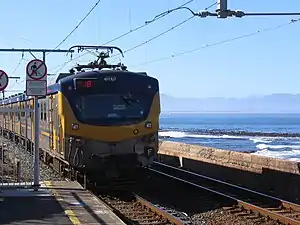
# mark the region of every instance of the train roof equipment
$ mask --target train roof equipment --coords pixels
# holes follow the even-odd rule
[[[89,51],[90,50],[101,50],[103,49],[107,51],[102,51],[98,54],[97,59],[87,64],[83,65],[78,64],[74,67],[70,69],[69,73],[60,73],[57,78],[54,84],[48,86],[47,94],[58,91],[56,85],[62,79],[79,74],[86,72],[84,69],[96,70],[101,73],[111,72],[115,71],[133,73],[127,70],[127,66],[121,63],[115,64],[107,64],[106,59],[111,57],[110,54],[112,54],[113,50],[117,50],[122,57],[124,57],[123,51],[118,47],[114,46],[80,45],[73,45],[69,50],[77,48],[79,53],[85,50]],[[24,93],[20,93],[0,99],[0,105],[15,102],[27,100],[32,98],[32,96],[26,96],[25,91]],[[135,74],[144,76],[148,76],[146,72],[134,72]],[[110,69],[108,70],[102,70],[104,69]]]
[[[124,64],[120,63],[116,64],[108,64],[106,60],[104,59],[111,58],[110,54],[112,54],[113,50],[117,50],[122,57],[124,57],[123,51],[118,47],[114,46],[103,46],[83,45],[76,45],[71,47],[69,50],[72,50],[73,48],[77,48],[79,53],[80,52],[86,50],[95,50],[106,49],[106,53],[105,51],[101,51],[97,57],[98,58],[94,61],[84,65],[79,64],[71,69],[69,73],[75,73],[75,69],[79,72],[86,72],[82,69],[96,69],[100,70],[104,69],[121,70],[127,70],[127,68]]]

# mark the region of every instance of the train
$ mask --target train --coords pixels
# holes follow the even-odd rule
[[[94,62],[84,65],[78,65],[66,73],[60,73],[55,82],[47,87],[47,95],[38,98],[40,121],[40,158],[60,173],[72,173],[77,172],[102,176],[106,178],[115,178],[134,171],[138,168],[151,166],[158,154],[158,137],[160,109],[160,102],[159,81],[145,72],[136,72],[130,71],[123,64],[111,65],[104,60],[110,56],[101,52],[101,56]],[[0,118],[0,124],[9,137],[23,143],[28,148],[32,148],[34,141],[33,129],[34,115],[30,113],[22,113],[4,114]],[[0,108],[15,108],[19,109],[34,108],[34,99],[23,92],[0,100]],[[102,48],[118,48],[106,46]]]

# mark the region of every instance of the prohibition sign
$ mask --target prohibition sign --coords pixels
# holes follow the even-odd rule
[[[5,89],[8,85],[9,79],[8,75],[2,70],[0,70],[0,91],[6,90]]]
[[[26,72],[29,77],[34,80],[40,80],[44,78],[47,74],[47,68],[44,62],[38,59],[34,59],[29,62],[26,67]]]

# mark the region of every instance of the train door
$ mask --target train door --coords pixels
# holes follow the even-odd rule
[[[49,97],[48,105],[49,113],[49,147],[50,149],[54,149],[54,129],[53,122],[54,106],[54,97],[56,96],[52,95],[50,96]]]
[[[27,120],[27,132],[28,132],[27,136],[33,143],[34,139],[34,112],[29,112],[29,114]],[[27,107],[33,110],[34,108],[34,104],[33,99],[31,99],[26,103],[28,104]]]
[[[50,126],[50,143],[52,147],[53,150],[59,153],[60,152],[59,147],[59,135],[58,116],[58,100],[57,95],[52,95],[50,103],[51,104],[49,108],[51,109],[51,122],[49,122]]]
[[[58,106],[58,95],[56,95],[54,103],[55,103],[54,112],[55,112],[54,115],[54,125],[53,123],[55,134],[55,144],[57,153],[61,154],[60,145],[60,130],[59,123]]]
[[[18,134],[20,138],[21,135],[21,112],[20,112],[22,109],[22,102],[18,102],[18,108],[19,110],[17,114],[18,122]]]

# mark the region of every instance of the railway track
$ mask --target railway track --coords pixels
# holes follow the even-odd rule
[[[183,213],[179,213],[177,212],[153,203],[138,195],[133,190],[139,189],[139,181],[135,181],[131,179],[127,180],[123,179],[113,182],[106,186],[102,185],[102,183],[98,184],[96,180],[92,179],[88,180],[87,178],[86,183],[86,187],[94,194],[99,197],[99,199],[110,207],[114,212],[117,215],[127,224],[133,225],[137,224],[142,225],[142,224],[147,225],[188,225],[192,224],[189,217]],[[83,184],[83,179],[81,176],[81,179],[76,180],[82,184]]]
[[[126,193],[122,192],[117,194],[116,193],[112,194],[104,194],[100,195],[100,199],[110,206],[116,213],[119,217],[129,224],[137,224],[158,225],[156,224],[163,225],[167,224],[182,225],[187,225],[191,224],[191,223],[188,217],[182,214],[181,215],[171,210],[166,209],[157,205],[155,205],[134,193]]]
[[[200,188],[229,200],[233,203],[232,207],[228,207],[225,209],[234,211],[236,208],[240,208],[243,212],[250,213],[254,213],[260,216],[264,216],[280,223],[292,225],[300,225],[300,205],[279,199],[278,198],[261,193],[245,188],[218,180],[181,169],[164,164],[156,162],[149,170],[158,174],[180,181],[198,188]]]
[[[93,178],[90,179],[82,174],[78,172],[73,174],[68,174],[68,176],[63,176],[62,180],[63,179],[68,180],[75,180],[79,182],[83,186],[84,186],[94,194],[95,194],[105,203],[123,220],[128,224],[140,224],[155,225],[157,224],[162,225],[167,224],[182,225],[186,225],[190,224],[189,217],[183,214],[180,214],[173,210],[168,209],[152,203],[138,195],[129,191],[133,187],[137,184],[135,179],[121,179],[114,182],[109,182],[109,185],[106,186],[101,183],[97,183],[97,180]],[[47,164],[41,160],[44,165],[51,170],[56,173],[52,166]],[[24,152],[28,154],[27,149],[22,146]],[[108,190],[113,190],[113,192],[104,193]],[[138,175],[138,177],[143,177],[143,175]]]

